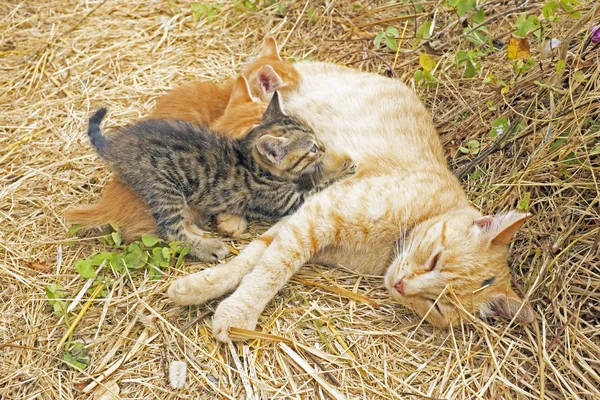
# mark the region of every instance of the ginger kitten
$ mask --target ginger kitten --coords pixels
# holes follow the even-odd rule
[[[281,60],[275,40],[269,37],[257,58],[242,70],[242,74],[250,80],[250,90],[254,97],[262,99],[263,103],[254,100],[246,94],[246,85],[231,79],[222,84],[210,82],[196,82],[173,90],[159,98],[151,118],[183,120],[213,126],[217,132],[238,137],[250,131],[251,127],[259,122],[269,100],[275,90],[288,91],[297,86],[300,78],[293,65],[289,62]],[[67,222],[88,227],[105,225],[111,223],[117,226],[126,241],[132,241],[140,238],[143,233],[156,233],[155,222],[148,207],[139,196],[126,185],[120,182],[118,174],[114,175],[104,189],[98,202],[87,206],[68,209],[64,214]],[[245,220],[225,215],[217,219],[219,234],[236,237],[242,234],[246,228]],[[231,97],[237,86],[237,96]],[[222,115],[227,111],[227,116]]]
[[[356,166],[349,164],[331,173],[322,171],[321,159],[326,151],[310,127],[298,119],[287,116],[281,110],[277,91],[259,123],[243,138],[231,139],[199,125],[183,121],[157,120],[146,120],[122,129],[116,134],[105,136],[99,126],[106,113],[106,109],[100,109],[89,120],[88,135],[92,145],[99,155],[118,171],[121,179],[139,194],[150,208],[156,221],[158,233],[164,240],[184,242],[190,249],[190,255],[201,261],[216,261],[230,254],[228,248],[219,240],[206,238],[196,225],[190,226],[190,220],[208,221],[224,212],[255,218],[278,219],[294,212],[308,196],[355,172]],[[312,179],[304,179],[304,175],[310,175]]]
[[[220,303],[213,317],[213,333],[219,341],[236,340],[230,334],[230,327],[254,330],[260,314],[269,302],[294,274],[308,261],[331,265],[341,264],[363,273],[385,275],[384,282],[392,297],[435,326],[446,327],[456,324],[465,311],[483,316],[503,317],[526,323],[534,321],[534,311],[511,289],[510,272],[507,262],[508,244],[527,216],[518,212],[485,217],[471,205],[459,182],[447,167],[441,143],[429,113],[416,95],[400,81],[331,64],[314,62],[295,65],[302,78],[299,87],[285,98],[286,112],[305,120],[313,127],[326,147],[347,153],[362,166],[356,176],[332,186],[310,198],[296,213],[276,224],[231,261],[176,280],[169,289],[168,295],[176,304],[199,304],[233,291],[231,295]]]
[[[204,81],[196,81],[174,89],[159,97],[154,111],[150,114],[149,118],[154,119],[184,120],[205,125],[209,125],[223,114],[228,103],[234,86],[235,78],[231,78],[221,84]],[[278,48],[274,39],[269,38],[265,43],[258,57],[241,71],[241,75],[245,77],[249,83],[252,96],[268,103],[275,90],[284,93],[296,87],[300,78],[292,63],[280,59]]]

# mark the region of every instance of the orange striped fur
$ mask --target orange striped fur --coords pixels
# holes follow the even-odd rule
[[[168,294],[176,304],[199,304],[235,290],[231,295],[220,303],[213,317],[213,333],[218,340],[230,342],[229,328],[255,329],[259,316],[267,304],[296,272],[307,262],[347,266],[362,273],[385,275],[384,282],[392,297],[437,327],[447,327],[456,324],[464,310],[484,316],[501,316],[521,322],[533,322],[534,312],[511,288],[507,256],[509,242],[527,217],[517,212],[494,216],[484,216],[470,204],[460,184],[447,167],[441,143],[429,113],[416,95],[400,81],[327,63],[301,63],[296,66],[302,78],[299,87],[284,97],[285,111],[309,122],[326,147],[348,155],[359,164],[358,174],[313,196],[292,216],[279,222],[228,262],[179,279],[171,284]]]

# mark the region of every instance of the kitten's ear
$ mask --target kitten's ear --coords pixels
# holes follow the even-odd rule
[[[532,214],[512,211],[505,214],[501,214],[496,216],[486,216],[479,218],[474,221],[474,227],[480,231],[484,238],[492,244],[501,245],[508,245],[514,236],[524,223],[526,218]]]
[[[266,41],[261,50],[260,55],[262,57],[267,57],[274,58],[280,60],[279,52],[277,44],[274,38],[270,37],[266,40]]]
[[[523,301],[510,287],[507,292],[497,293],[492,295],[488,302],[481,311],[481,315],[485,317],[500,317],[512,320],[514,317],[516,321],[526,323],[532,323],[535,319],[535,314],[532,308],[523,302]]]
[[[279,119],[286,116],[283,112],[279,98],[279,95],[277,91],[275,91],[273,96],[267,108],[267,109],[263,115],[261,122],[264,122]]]
[[[270,94],[284,85],[284,83],[282,79],[270,65],[265,65],[258,70],[256,77],[259,86],[265,94]]]
[[[241,75],[235,80],[230,98],[229,103],[230,104],[234,102],[239,103],[246,103],[254,101],[250,93],[250,89],[246,78]]]
[[[264,135],[258,139],[256,143],[256,147],[258,151],[263,157],[267,158],[270,162],[275,164],[279,162],[284,158],[287,153],[287,145],[289,141],[288,139],[279,137],[275,137],[270,135]]]

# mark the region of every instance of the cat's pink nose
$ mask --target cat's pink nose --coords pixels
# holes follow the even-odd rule
[[[395,289],[402,295],[404,296],[405,295],[404,290],[404,282],[402,278],[399,282],[394,285]]]

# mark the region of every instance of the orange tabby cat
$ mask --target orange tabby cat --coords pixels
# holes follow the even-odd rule
[[[221,84],[203,81],[192,82],[179,88],[174,89],[157,99],[155,110],[151,113],[150,118],[155,119],[171,119],[191,121],[209,125],[222,115],[228,103],[234,83],[234,77]],[[268,103],[275,90],[285,93],[298,85],[299,75],[292,64],[280,58],[277,45],[274,39],[268,38],[257,58],[242,70],[241,74],[248,80],[252,96]]]
[[[267,106],[254,102],[247,92],[246,86],[232,78],[221,85],[211,82],[195,82],[173,90],[157,99],[156,108],[149,117],[155,119],[170,119],[185,120],[210,125],[218,132],[238,136],[248,131],[255,122],[249,125],[249,121],[259,121],[262,114],[257,112]],[[155,221],[148,208],[137,194],[119,181],[119,176],[115,173],[110,182],[106,185],[98,202],[92,205],[67,210],[64,215],[68,221],[86,227],[103,225],[112,223],[118,226],[125,240],[130,241],[137,239],[144,233],[155,233]],[[249,80],[251,94],[267,103],[275,90],[285,93],[297,86],[300,78],[293,65],[289,62],[281,60],[275,39],[269,38],[257,58],[242,70],[242,75]],[[236,217],[224,215],[217,219],[218,230],[222,235],[239,236],[246,228],[246,222]],[[230,104],[229,118],[217,120],[225,113]],[[237,81],[239,91],[237,97],[231,98]]]
[[[510,272],[507,262],[508,243],[525,221],[526,214],[515,212],[486,217],[471,205],[459,182],[447,167],[441,143],[429,113],[414,92],[400,81],[331,64],[314,62],[295,65],[302,78],[297,90],[290,92],[283,102],[286,112],[308,122],[315,130],[326,147],[345,152],[361,166],[356,175],[338,183],[313,196],[293,215],[279,222],[230,261],[177,280],[169,288],[168,295],[176,304],[198,304],[236,290],[220,303],[213,317],[213,334],[219,341],[231,341],[230,327],[254,330],[264,308],[292,276],[308,261],[331,265],[341,264],[367,274],[385,275],[384,282],[392,297],[415,312],[435,326],[446,327],[454,325],[465,312],[487,316],[500,316],[522,322],[533,322],[534,312],[511,287]]]

